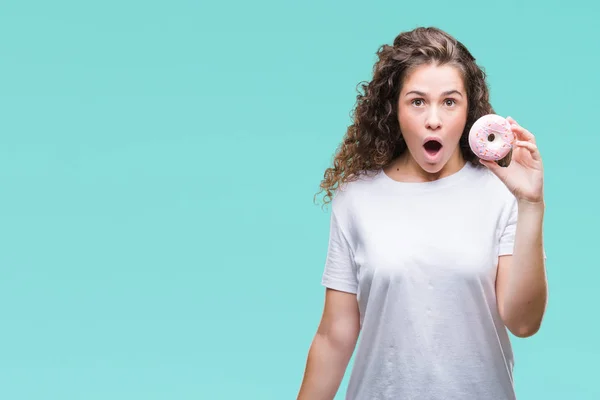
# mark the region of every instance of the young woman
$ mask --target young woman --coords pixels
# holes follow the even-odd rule
[[[332,204],[329,246],[322,281],[326,291],[322,319],[309,351],[298,400],[334,399],[352,355],[356,352],[346,396],[347,400],[404,399],[476,399],[516,399],[513,382],[513,355],[508,332],[524,339],[539,330],[547,303],[547,284],[542,233],[544,206],[542,161],[533,134],[508,117],[517,140],[510,155],[499,163],[480,161],[468,146],[468,130],[479,117],[492,113],[485,74],[467,49],[456,39],[437,28],[420,28],[398,35],[391,46],[380,47],[372,81],[362,86],[365,93],[358,96],[355,118],[321,184]]]

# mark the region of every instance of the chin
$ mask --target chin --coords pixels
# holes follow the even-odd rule
[[[435,161],[424,159],[419,160],[418,163],[419,165],[425,172],[433,174],[439,173],[449,161],[448,159],[442,158],[444,159],[439,159]]]
[[[439,162],[434,164],[426,162],[421,162],[423,163],[420,163],[421,168],[426,172],[432,174],[436,174],[440,172],[443,168],[445,166],[446,162]]]

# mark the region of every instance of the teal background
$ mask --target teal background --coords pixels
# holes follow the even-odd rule
[[[281,2],[113,1],[91,2],[59,1],[3,1],[0,5],[0,386],[1,399],[148,399],[294,399],[300,386],[309,347],[320,317],[324,292],[320,280],[327,247],[329,212],[312,203],[321,177],[348,125],[358,82],[369,79],[377,48],[404,30],[431,25],[445,29],[467,45],[488,73],[493,105],[498,113],[511,116],[535,134],[545,162],[547,208],[545,234],[551,300],[541,332],[529,339],[513,339],[516,357],[515,379],[519,399],[600,399],[597,377],[599,355],[597,229],[598,93],[597,9],[580,2],[409,2]],[[348,374],[335,398],[343,399]]]

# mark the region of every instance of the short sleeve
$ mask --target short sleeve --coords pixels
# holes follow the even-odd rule
[[[508,215],[505,221],[506,221],[501,232],[499,244],[499,256],[506,255],[512,255],[513,253],[515,241],[515,237],[517,225],[518,213],[518,201],[513,197],[510,202],[508,208]],[[544,259],[547,258],[545,249],[546,248],[542,249]]]
[[[357,293],[358,286],[355,263],[354,262],[353,252],[342,227],[334,211],[332,211],[330,221],[330,227],[328,247],[326,258],[324,271],[322,277],[322,285],[328,288],[355,294]]]
[[[512,255],[514,247],[515,236],[517,223],[518,213],[518,203],[514,197],[509,204],[507,217],[505,219],[501,233],[499,245],[499,255]]]

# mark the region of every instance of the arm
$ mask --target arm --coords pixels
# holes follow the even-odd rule
[[[360,330],[359,321],[359,311],[355,294],[338,291],[326,288],[324,311],[319,326],[309,351],[304,375],[297,399],[302,400],[330,400],[334,398],[345,373],[346,369],[355,347]]]
[[[542,229],[544,213],[544,202],[532,203],[521,200],[518,204],[518,214],[513,255],[500,256],[496,284],[498,308],[501,317],[508,329],[517,337],[526,337],[531,336],[539,330],[545,311],[547,300],[547,284],[542,237]]]

